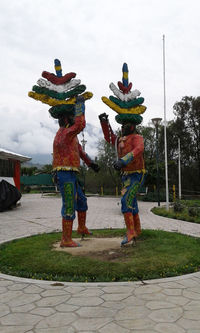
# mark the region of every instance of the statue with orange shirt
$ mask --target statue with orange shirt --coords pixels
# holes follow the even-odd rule
[[[146,107],[142,105],[144,101],[144,97],[138,97],[141,93],[136,89],[131,92],[132,83],[128,83],[128,67],[125,62],[122,69],[123,75],[122,82],[118,82],[119,89],[111,82],[110,87],[116,97],[110,95],[109,99],[106,97],[102,97],[103,102],[119,114],[115,118],[118,123],[122,125],[121,130],[121,136],[119,137],[115,135],[108,120],[108,115],[105,113],[99,115],[101,125],[104,135],[106,141],[114,146],[115,146],[118,157],[113,166],[117,170],[121,172],[122,180],[122,187],[121,210],[123,214],[127,230],[126,234],[121,243],[122,246],[132,241],[135,241],[137,237],[141,232],[141,226],[136,195],[141,185],[143,184],[145,175],[145,167],[143,155],[144,147],[143,137],[136,133],[136,125],[141,123],[143,118],[142,118],[141,114],[145,112]]]

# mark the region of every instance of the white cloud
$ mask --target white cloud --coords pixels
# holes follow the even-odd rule
[[[163,118],[163,87],[162,34],[166,35],[166,79],[167,119],[173,119],[173,104],[185,95],[198,96],[199,92],[199,27],[199,1],[169,0],[164,2],[157,0],[124,1],[118,0],[75,0],[71,1],[61,0],[50,0],[46,1],[34,0],[1,0],[0,9],[1,69],[0,87],[1,91],[0,110],[0,142],[1,146],[29,155],[36,152],[51,152],[53,137],[58,127],[48,113],[48,107],[27,97],[27,93],[36,82],[43,70],[54,72],[53,62],[56,57],[62,61],[63,73],[73,71],[77,73],[77,78],[81,80],[94,95],[92,99],[86,102],[86,121],[100,129],[98,115],[103,112],[108,113],[112,127],[116,130],[119,126],[115,121],[115,112],[102,103],[101,96],[110,96],[109,82],[117,83],[122,77],[121,69],[124,61],[128,63],[129,71],[129,79],[133,84],[134,89],[140,90],[148,110],[143,115],[145,125],[152,118],[158,116]],[[92,137],[87,139],[88,154],[95,151]]]

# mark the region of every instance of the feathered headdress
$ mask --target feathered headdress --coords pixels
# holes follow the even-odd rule
[[[118,84],[119,90],[112,82],[109,86],[112,91],[116,97],[112,96],[108,98],[103,96],[102,101],[106,104],[112,109],[118,113],[118,114],[115,118],[118,123],[122,124],[127,122],[131,122],[135,124],[140,124],[143,119],[141,115],[145,112],[147,106],[143,106],[144,98],[142,97],[137,97],[141,94],[139,90],[136,89],[131,92],[132,84],[128,82],[128,67],[126,63],[124,63],[122,69],[123,76],[122,77],[122,82],[119,81]]]
[[[56,75],[52,73],[45,71],[42,72],[42,77],[37,81],[37,85],[32,86],[32,90],[28,94],[29,97],[33,98],[51,106],[49,112],[53,118],[58,118],[64,114],[68,114],[74,111],[74,106],[76,102],[76,96],[82,96],[85,100],[89,99],[94,95],[90,92],[83,92],[86,90],[86,86],[80,84],[81,80],[77,79],[73,79],[76,77],[76,73],[71,72],[66,74],[62,77],[62,70],[60,60],[56,59],[54,61]]]

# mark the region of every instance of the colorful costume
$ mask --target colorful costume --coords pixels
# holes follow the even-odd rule
[[[62,207],[61,211],[62,217],[62,235],[61,246],[68,247],[75,247],[80,245],[73,241],[71,237],[72,233],[73,221],[75,217],[75,211],[78,210],[78,233],[84,235],[90,233],[85,225],[86,221],[87,200],[77,180],[77,175],[80,165],[80,158],[82,158],[87,165],[98,171],[98,166],[94,164],[84,151],[78,141],[77,135],[85,128],[85,108],[84,101],[92,97],[93,93],[85,92],[86,86],[80,84],[81,80],[75,80],[76,73],[68,73],[62,77],[62,69],[59,59],[54,59],[56,75],[45,71],[41,74],[44,79],[37,80],[38,86],[34,85],[31,92],[28,93],[29,96],[46,104],[52,106],[49,110],[50,115],[56,119],[62,120],[62,124],[56,134],[53,145],[53,170],[57,175],[57,179],[62,198]],[[70,117],[75,118],[74,124]]]
[[[75,218],[75,211],[78,211],[78,233],[83,234],[91,234],[88,230],[85,225],[86,217],[87,203],[87,199],[83,192],[81,187],[78,182],[77,177],[77,172],[79,171],[80,163],[80,158],[85,162],[87,166],[91,166],[92,162],[88,156],[83,150],[81,146],[78,141],[77,135],[82,131],[85,126],[85,121],[84,114],[76,116],[75,120],[75,124],[67,128],[61,127],[56,134],[53,145],[53,170],[57,172],[57,176],[59,188],[62,196],[62,206],[61,213],[63,220],[69,222],[64,224],[64,232],[67,227],[66,224],[70,225],[70,230]],[[61,246],[68,246],[74,243],[69,243],[62,238]]]
[[[138,208],[136,196],[139,188],[144,181],[145,169],[143,156],[144,148],[143,138],[140,135],[133,133],[119,137],[114,134],[105,114],[99,116],[105,140],[116,147],[118,158],[116,165],[116,169],[121,170],[122,174],[122,189],[121,210],[124,215],[125,222],[127,229],[127,233],[121,244],[124,245],[137,237],[141,232],[141,227],[138,212]],[[144,101],[144,97],[137,98],[141,93],[137,90],[130,92],[133,83],[128,83],[128,68],[125,63],[122,70],[123,72],[123,82],[118,82],[119,90],[117,88],[113,83],[110,84],[110,88],[119,99],[113,96],[108,99],[102,96],[102,100],[110,107],[118,113],[115,119],[119,123],[123,125],[127,124],[131,124],[135,125],[141,123],[142,119],[140,115],[142,113],[146,110],[146,107],[141,105]]]

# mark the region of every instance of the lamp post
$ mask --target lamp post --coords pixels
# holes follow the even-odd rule
[[[81,141],[83,150],[85,153],[85,146],[87,142],[84,138],[84,133],[82,130],[82,140]],[[85,177],[86,179],[85,174],[85,162],[83,162],[83,168],[84,166],[83,174],[83,178],[84,186],[83,184],[84,188],[84,194],[85,192]]]
[[[165,35],[163,35],[163,79],[164,97],[164,140],[165,158],[165,173],[166,191],[166,210],[169,211],[169,197],[168,180],[168,171],[167,154],[167,134],[166,127],[167,129],[166,111],[166,92],[165,75]]]
[[[83,139],[81,141],[83,150],[85,153],[85,146],[87,142],[84,138],[84,132],[82,132],[82,137]]]
[[[159,172],[159,161],[158,144],[158,127],[160,124],[162,120],[162,118],[153,118],[152,120],[154,127],[155,125],[156,133],[156,159],[157,175],[157,194],[158,206],[160,206],[160,183],[159,179],[160,181]]]

